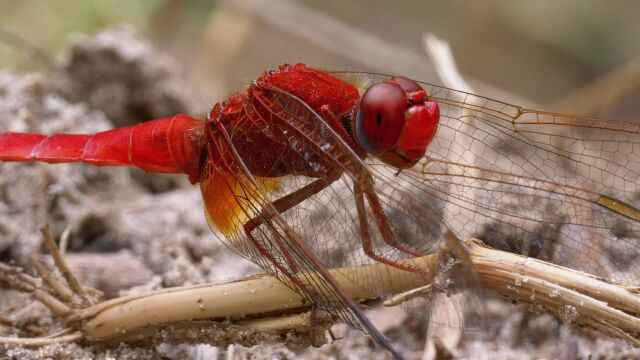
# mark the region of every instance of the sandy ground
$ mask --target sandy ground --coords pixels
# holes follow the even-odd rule
[[[101,290],[111,297],[159,288],[235,279],[260,271],[256,266],[231,252],[213,236],[204,219],[199,190],[181,176],[162,176],[124,168],[98,168],[74,164],[57,165],[2,163],[0,167],[0,261],[29,268],[29,256],[42,249],[38,226],[48,222],[57,238],[69,227],[68,262],[84,283]],[[188,111],[193,105],[174,63],[156,51],[149,43],[125,29],[106,31],[89,38],[77,38],[51,69],[32,74],[0,73],[0,131],[89,133]],[[594,359],[640,358],[640,352],[619,341],[608,340],[600,335],[576,329],[546,315],[535,315],[499,299],[489,298],[487,304],[489,322],[487,331],[464,334],[456,353],[458,358],[511,359],[573,359],[590,357]],[[169,344],[160,342],[145,346],[126,344],[110,347],[81,344],[53,345],[41,348],[0,347],[0,358],[57,359],[218,359],[263,359],[314,358],[329,359],[388,358],[387,354],[375,346],[364,334],[339,326],[335,330],[343,339],[317,349],[288,349],[277,336],[266,337],[265,342],[254,347],[236,345],[220,348],[204,344]],[[0,294],[0,336],[34,337],[54,332],[62,325],[40,304],[18,292],[1,289]],[[420,358],[423,354],[426,324],[398,310],[372,311],[371,317],[408,358]]]

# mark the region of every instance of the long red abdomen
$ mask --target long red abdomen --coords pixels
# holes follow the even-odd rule
[[[91,135],[65,134],[48,135],[4,132],[0,134],[0,161],[40,161],[50,163],[83,162],[98,166],[134,166],[148,172],[169,173],[184,173],[189,175],[191,181],[195,183],[199,178],[200,157],[205,143],[204,132],[204,121],[184,115],[148,121],[134,126],[109,130]]]

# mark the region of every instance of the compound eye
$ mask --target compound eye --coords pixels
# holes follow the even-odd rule
[[[395,77],[390,81],[397,83],[405,92],[409,93],[419,91],[424,91],[423,89],[418,83],[413,80],[409,79],[405,77]]]
[[[364,94],[361,99],[356,124],[356,136],[359,143],[368,153],[375,154],[386,151],[391,149],[396,142],[402,131],[404,124],[404,113],[407,106],[407,96],[405,92],[399,84],[390,82],[374,84]]]
[[[399,85],[407,94],[410,103],[416,103],[421,102],[426,100],[427,95],[423,88],[419,84],[413,80],[403,77],[394,77],[389,81]]]

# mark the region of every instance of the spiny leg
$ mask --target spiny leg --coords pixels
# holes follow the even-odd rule
[[[312,346],[317,347],[323,345],[324,343],[323,339],[320,337],[324,334],[317,332],[318,322],[319,324],[318,317],[318,312],[319,310],[317,304],[313,301],[311,305],[310,316],[310,323],[311,327],[309,335],[312,345]],[[306,289],[312,293],[316,292],[311,286],[307,286],[311,289]]]
[[[420,257],[425,255],[417,250],[407,246],[398,243],[392,231],[379,199],[372,186],[363,191],[364,192],[370,205],[376,221],[376,223],[382,235],[385,242],[398,250],[414,257]]]
[[[433,281],[420,269],[391,260],[376,254],[371,241],[364,200],[364,192],[358,184],[354,184],[354,194],[360,227],[361,239],[364,252],[367,256],[376,261],[393,267],[402,270],[414,273],[420,276],[428,284]],[[375,205],[372,205],[372,210],[381,233],[385,242],[389,245],[399,250],[414,256],[423,256],[415,250],[405,247],[397,243],[386,220],[386,217],[382,211],[382,220],[379,219],[379,215],[375,213],[376,209]],[[383,211],[378,201],[379,210]],[[389,235],[384,235],[387,230]],[[408,249],[408,252],[402,249]],[[390,239],[387,237],[391,235]]]

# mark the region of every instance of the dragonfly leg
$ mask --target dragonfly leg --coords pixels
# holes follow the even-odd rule
[[[365,193],[372,208],[376,221],[386,243],[398,250],[414,257],[424,256],[421,252],[398,243],[389,226],[375,191],[372,189]],[[353,149],[358,149],[358,146],[353,143],[352,138],[344,129],[340,121],[328,107],[325,105],[321,107],[321,112],[325,120],[345,139]],[[364,201],[362,197],[363,190],[357,185],[356,193],[360,193],[360,200],[356,199],[356,203],[360,202],[357,206],[362,205],[362,215],[365,222],[366,220],[366,214],[364,211]],[[367,239],[370,252],[366,255],[379,257],[374,255],[367,228]],[[363,247],[366,238],[363,235]],[[360,208],[358,210],[360,217]],[[340,131],[344,132],[343,135]]]
[[[311,327],[309,335],[312,346],[318,347],[324,344],[324,333],[318,333],[318,312],[319,310],[317,304],[312,301],[310,313]],[[311,291],[313,292],[314,290],[312,287]]]
[[[373,213],[377,224],[380,230],[384,240],[387,244],[397,249],[398,250],[414,257],[420,257],[425,255],[417,250],[399,243],[392,231],[379,199],[373,188],[364,190],[364,191]]]
[[[376,261],[393,267],[402,270],[414,273],[420,276],[424,280],[426,284],[432,283],[432,279],[428,276],[420,269],[391,260],[376,254],[371,240],[365,207],[364,196],[364,192],[358,184],[354,184],[354,193],[357,211],[360,227],[361,239],[364,252],[370,258]],[[415,256],[423,256],[415,250],[405,247],[397,243],[386,221],[386,216],[382,223],[387,225],[387,229],[382,225],[376,213],[376,206],[372,204],[370,199],[369,201],[376,217],[376,221],[386,243],[399,250]],[[391,235],[392,241],[388,240],[388,235],[384,235],[387,230]],[[408,249],[411,251],[404,251]]]
[[[331,111],[327,105],[324,105],[320,108],[322,116],[325,120],[341,137],[359,156],[363,155],[361,148],[353,139],[353,137],[348,133],[343,124],[337,116]]]
[[[326,188],[341,176],[337,173],[326,179],[319,179],[299,189],[270,203],[278,213],[283,213]],[[265,223],[267,215],[262,214],[251,219],[244,224],[244,230],[246,235],[251,239],[254,244],[259,243],[252,233],[261,225]],[[300,268],[288,250],[282,239],[278,234],[274,234],[274,238],[283,255],[290,266],[291,270],[295,273],[299,272]],[[273,257],[269,256],[271,260],[275,262]],[[264,246],[259,246],[265,251]]]

